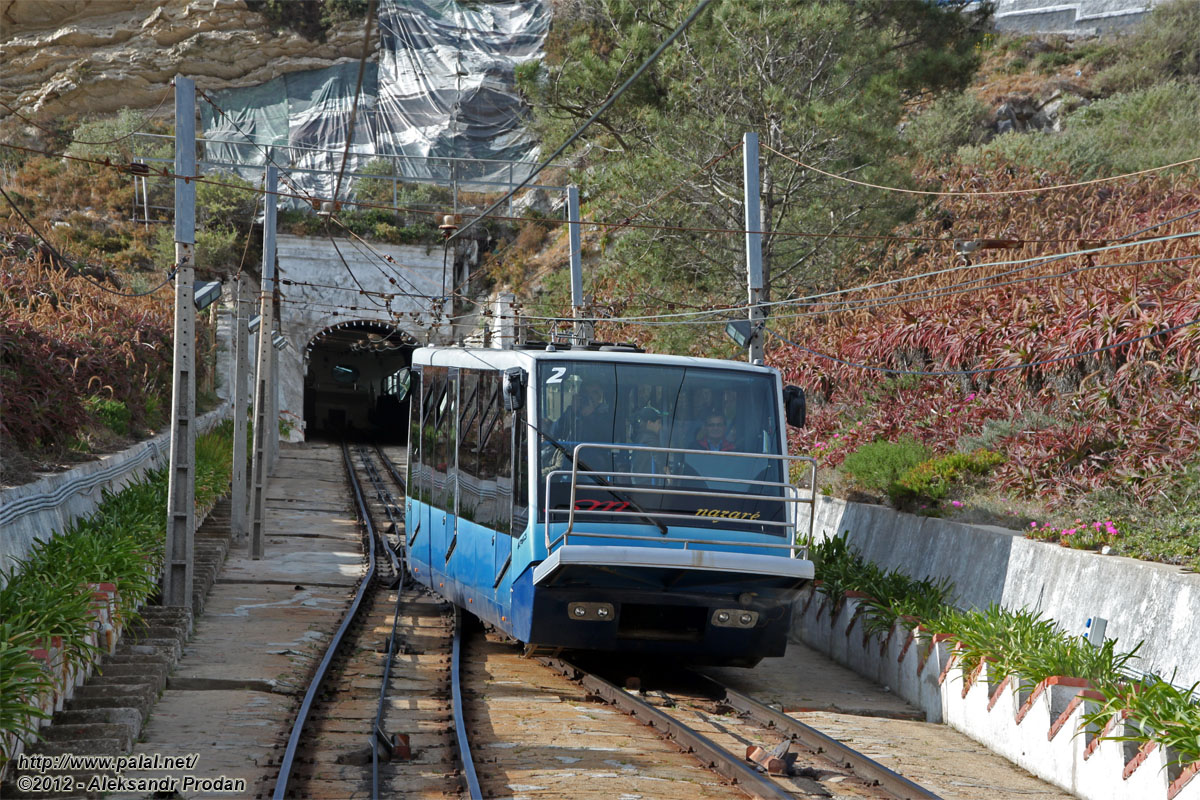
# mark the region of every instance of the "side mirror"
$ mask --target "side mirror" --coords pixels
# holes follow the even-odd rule
[[[784,386],[783,396],[786,423],[793,427],[801,428],[805,426],[806,418],[806,401],[804,393],[800,387],[793,385]]]
[[[505,411],[516,411],[523,408],[525,400],[525,371],[518,367],[506,370],[503,375],[503,384],[502,391],[504,402]]]

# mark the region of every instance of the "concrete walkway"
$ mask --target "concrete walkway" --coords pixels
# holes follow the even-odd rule
[[[196,756],[194,763],[182,768],[125,772],[126,777],[179,778],[178,797],[254,797],[264,775],[272,775],[293,714],[312,673],[363,572],[359,531],[348,498],[340,448],[320,445],[283,446],[267,497],[265,557],[259,561],[250,560],[247,541],[234,542],[190,640],[134,750],[134,755]],[[110,794],[119,798],[152,797],[153,791]],[[205,792],[204,780],[220,780]],[[185,785],[188,775],[200,780]]]

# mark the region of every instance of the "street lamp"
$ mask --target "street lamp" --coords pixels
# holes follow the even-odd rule
[[[193,284],[194,298],[194,305],[197,310],[202,310],[206,308],[222,296],[222,284],[218,281],[198,281]]]

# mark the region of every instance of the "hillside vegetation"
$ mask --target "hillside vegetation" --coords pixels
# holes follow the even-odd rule
[[[809,427],[793,436],[793,447],[818,458],[823,491],[965,520],[1005,524],[1066,545],[1200,566],[1200,275],[1195,259],[1199,188],[1194,131],[1200,128],[1200,9],[1193,3],[1165,4],[1132,36],[1081,40],[995,36],[964,6],[915,3],[802,5],[718,3],[652,69],[653,77],[590,132],[572,177],[587,200],[583,216],[605,224],[586,229],[585,291],[594,294],[600,338],[638,340],[658,350],[743,358],[723,333],[724,321],[743,312],[685,318],[686,312],[745,305],[740,136],[747,129],[760,133],[766,266],[772,303],[766,343],[767,361],[809,392]],[[583,3],[548,46],[548,58],[521,77],[549,140],[574,127],[590,93],[603,96],[687,12],[686,3]],[[537,274],[541,333],[568,310],[566,276]],[[538,257],[515,247],[494,259],[501,276],[541,266]]]

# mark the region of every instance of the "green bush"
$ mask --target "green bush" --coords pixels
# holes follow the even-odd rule
[[[930,452],[926,447],[910,437],[903,437],[895,442],[878,440],[864,445],[848,455],[842,465],[843,470],[859,488],[881,495],[890,495],[895,484],[909,470],[930,458]]]
[[[989,134],[988,124],[990,109],[974,95],[969,93],[960,93],[940,98],[921,114],[913,119],[904,130],[904,136],[913,153],[931,160],[936,160],[953,153],[964,145],[979,145],[986,141]]]
[[[147,128],[145,111],[123,108],[114,115],[86,121],[77,126],[71,135],[71,143],[66,150],[66,154],[73,157],[92,159],[101,159],[114,156],[122,160],[132,160],[133,156],[144,157],[170,158],[173,152],[173,146],[164,140],[134,139],[130,134]]]
[[[1148,88],[1154,84],[1177,79],[1193,82],[1200,77],[1200,5],[1193,0],[1177,0],[1155,7],[1147,19],[1117,45],[1106,52],[1104,60],[1108,65],[1096,77],[1096,85],[1102,91],[1107,93]]]
[[[1061,134],[1033,135],[1011,132],[995,138],[986,145],[962,147],[958,154],[965,164],[988,168],[1017,164],[1053,171],[1063,170],[1082,178],[1106,177],[1183,161],[1195,157],[1194,132],[1200,128],[1200,83],[1175,81],[1097,101],[1067,116]]]
[[[371,160],[357,172],[388,177],[384,178],[361,177],[356,179],[353,186],[353,196],[356,201],[370,204],[391,206],[393,202],[393,181],[389,178],[394,174],[392,160],[376,158]]]
[[[128,435],[131,418],[131,413],[125,403],[119,400],[104,398],[100,396],[93,396],[85,399],[84,403],[89,413],[102,422],[105,426],[118,435]]]
[[[1004,457],[992,451],[982,450],[971,453],[955,453],[925,461],[907,470],[889,489],[889,496],[896,505],[925,500],[935,503],[946,498],[953,487],[965,476],[986,474],[990,469],[1004,461]]]

